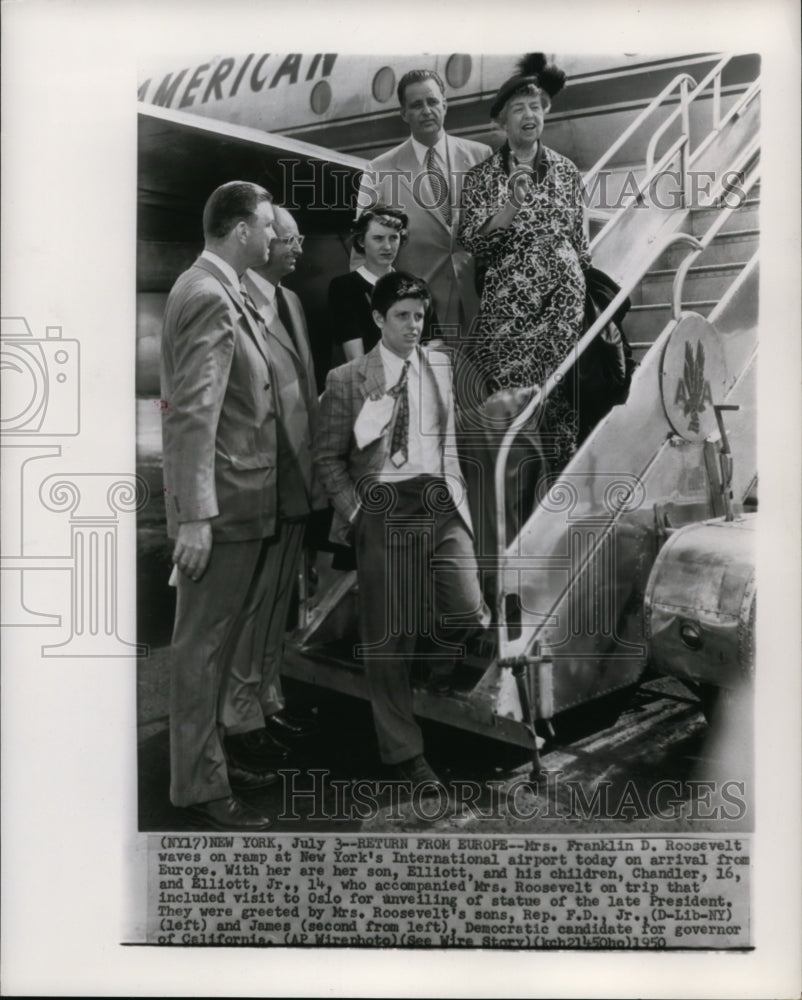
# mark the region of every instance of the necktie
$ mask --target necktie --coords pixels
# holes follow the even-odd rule
[[[447,226],[451,225],[451,214],[449,198],[448,182],[437,161],[433,146],[428,152],[426,158],[426,168],[435,202],[435,206]]]
[[[240,284],[240,293],[246,307],[262,332],[266,337],[265,323],[259,311],[249,293],[244,282]]]
[[[395,423],[393,429],[390,452],[391,461],[397,467],[404,465],[408,459],[409,404],[408,391],[408,373],[410,362],[408,359],[404,364],[397,384],[388,391],[397,400],[396,405],[397,410]]]
[[[278,317],[285,328],[297,351],[300,354],[296,340],[292,319],[282,287],[277,285],[276,290],[276,305]]]

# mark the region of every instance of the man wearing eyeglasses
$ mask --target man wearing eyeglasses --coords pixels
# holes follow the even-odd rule
[[[246,271],[242,282],[262,319],[271,368],[276,417],[277,520],[276,531],[265,551],[266,569],[270,582],[261,610],[248,677],[242,679],[245,688],[256,694],[264,716],[264,727],[226,736],[227,755],[242,766],[275,768],[288,758],[287,743],[307,733],[309,722],[286,711],[279,677],[284,633],[302,547],[306,520],[311,511],[326,506],[326,500],[312,470],[311,446],[319,404],[304,312],[297,294],[280,286],[281,279],[293,272],[302,253],[303,238],[288,210],[274,205],[274,231],[268,264]],[[243,711],[249,710],[243,698]]]

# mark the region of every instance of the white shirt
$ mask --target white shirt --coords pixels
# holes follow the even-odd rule
[[[381,480],[405,480],[423,474],[443,476],[443,467],[438,394],[433,375],[421,361],[420,348],[415,348],[409,356],[408,387],[409,412],[408,461],[398,468],[392,463],[389,453],[381,474]],[[380,340],[379,348],[384,368],[386,390],[390,389],[396,385],[401,376],[405,360],[386,348]]]
[[[201,257],[207,259],[219,268],[229,280],[235,289],[240,289],[240,279],[231,265],[229,264],[218,255],[208,249],[204,249],[201,254]]]
[[[447,144],[446,141],[446,135],[444,132],[440,139],[433,147],[435,151],[435,160],[446,177],[448,178],[449,174]],[[414,137],[410,136],[411,141],[417,160],[422,167],[426,167],[426,160],[430,148],[417,141]]]

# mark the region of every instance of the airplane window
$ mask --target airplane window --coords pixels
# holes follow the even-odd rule
[[[317,114],[322,114],[328,109],[331,102],[332,92],[329,84],[326,80],[321,80],[313,87],[310,97],[310,103],[313,111]]]
[[[391,98],[394,93],[396,85],[395,72],[389,67],[385,66],[376,73],[373,80],[372,91],[375,100],[381,103],[385,103]]]
[[[472,60],[470,55],[464,54],[453,54],[447,61],[445,72],[447,83],[454,88],[464,87],[470,76],[472,68]]]

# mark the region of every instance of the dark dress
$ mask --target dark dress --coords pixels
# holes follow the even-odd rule
[[[349,341],[361,339],[366,354],[373,348],[380,338],[380,332],[373,320],[370,299],[374,287],[356,270],[333,278],[329,286],[328,294],[329,312],[333,341],[341,345]]]
[[[470,356],[483,381],[487,392],[543,385],[548,375],[563,361],[582,334],[585,302],[585,271],[591,263],[583,225],[582,184],[579,172],[571,161],[541,144],[534,166],[532,203],[522,207],[508,228],[481,234],[480,229],[507,203],[511,158],[507,144],[467,174],[462,190],[460,240],[484,265],[484,281],[480,311],[469,347]],[[577,413],[560,391],[552,394],[540,423],[541,438],[554,470],[564,467],[576,449]]]
[[[380,331],[373,320],[370,300],[374,286],[361,275],[358,271],[354,270],[346,274],[337,276],[331,280],[328,293],[329,315],[334,343],[341,345],[353,340],[361,339],[365,355],[377,344],[380,338]],[[424,343],[430,339],[432,328],[438,324],[432,305],[427,315],[421,340]]]

